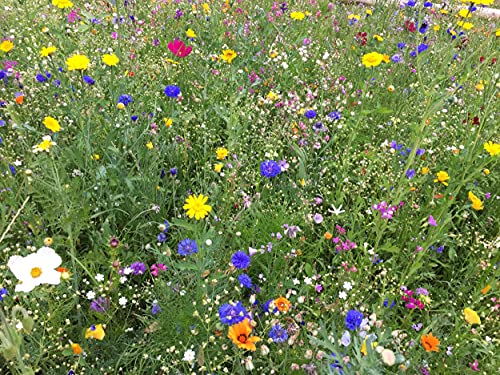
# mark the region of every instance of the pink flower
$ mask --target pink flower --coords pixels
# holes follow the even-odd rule
[[[470,368],[474,371],[478,372],[480,371],[478,367],[478,361],[477,359],[473,362],[475,363],[469,363]]]
[[[429,225],[436,227],[437,225],[436,221],[435,220],[432,215],[430,215],[428,221]]]
[[[173,40],[175,41],[169,43],[168,45],[168,49],[175,55],[182,58],[187,56],[191,53],[192,49],[192,47],[190,46],[186,46],[185,43],[179,40]]]

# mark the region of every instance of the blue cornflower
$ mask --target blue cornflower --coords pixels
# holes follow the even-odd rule
[[[423,6],[426,7],[432,7],[433,4],[431,3],[433,2],[427,1],[425,2],[424,2]]]
[[[265,312],[271,313],[271,310],[270,312],[269,308],[272,302],[274,302],[274,299],[268,299],[264,305],[262,305],[262,308],[264,311]],[[273,311],[272,312],[273,314],[279,311],[277,307],[274,307]]]
[[[135,262],[130,265],[130,269],[132,269],[134,275],[141,275],[145,273],[147,269],[146,265],[144,263],[140,262]]]
[[[355,330],[360,327],[361,323],[363,319],[363,315],[360,311],[354,310],[349,310],[347,313],[345,320],[345,324],[347,329],[351,330]]]
[[[198,252],[198,248],[196,243],[193,239],[186,238],[179,243],[178,248],[178,253],[183,256],[186,256],[191,255]]]
[[[407,2],[406,6],[410,7],[414,7],[416,4],[416,0],[411,0]]]
[[[166,234],[162,232],[163,233],[158,234],[157,238],[158,242],[162,242],[161,243],[165,242],[167,238]]]
[[[333,120],[339,120],[342,116],[341,112],[336,110],[334,111],[329,114],[328,115],[329,118]]]
[[[415,169],[410,169],[406,171],[406,176],[408,179],[412,179],[415,175]]]
[[[91,85],[93,85],[95,82],[95,80],[90,77],[91,76],[86,75],[84,77],[83,75],[83,80],[86,84]]]
[[[130,95],[123,94],[125,95],[121,95],[118,100],[118,103],[121,103],[126,106],[132,102],[134,101]]]
[[[276,343],[281,343],[285,342],[288,338],[288,335],[286,330],[278,323],[272,327],[272,328],[269,333],[269,337]]]
[[[3,70],[0,70],[0,80],[2,80],[7,77],[7,73]]]
[[[270,160],[266,160],[268,161],[265,161],[260,164],[260,168],[261,176],[265,177],[270,178],[276,177],[281,171],[281,168],[277,162]]]
[[[157,313],[161,312],[161,308],[158,303],[153,303],[151,311],[152,315],[156,315]]]
[[[323,128],[323,123],[321,122],[316,122],[312,127],[313,131],[317,132],[322,130]]]
[[[2,300],[9,294],[7,289],[5,288],[1,288],[0,291],[0,301],[4,301]]]
[[[219,309],[219,317],[222,324],[233,325],[241,322],[246,318],[247,312],[242,303],[238,301],[236,304],[232,304],[228,303],[222,305]]]
[[[420,54],[429,48],[427,44],[420,44],[419,46],[418,44],[417,50],[412,51],[410,54],[413,58],[414,57],[418,54]]]
[[[317,114],[316,111],[312,110],[307,110],[309,111],[306,111],[304,115],[306,118],[311,119],[315,118]]]
[[[169,85],[168,87],[167,85],[164,91],[165,95],[172,98],[176,98],[180,95],[181,91],[179,87],[175,85]]]
[[[419,32],[423,34],[425,34],[427,32],[428,28],[428,24],[426,23],[422,23],[422,24],[419,29]]]
[[[36,78],[37,81],[41,83],[46,82],[48,81],[47,77],[40,73],[38,74],[37,74],[35,78]]]
[[[169,172],[170,172],[171,176],[173,176],[177,175],[178,171],[178,169],[174,167],[175,168],[171,168]]]
[[[397,54],[396,54],[391,57],[391,61],[395,63],[399,63],[401,61],[401,57]]]
[[[418,148],[416,152],[416,156],[420,156],[424,154],[425,153],[425,149],[419,148]]]
[[[398,49],[403,49],[406,45],[407,44],[403,42],[399,42],[401,43],[397,43],[399,44],[397,45]]]
[[[53,84],[55,87],[59,87],[61,85],[61,81],[59,80],[55,80],[54,79]]]
[[[13,165],[9,164],[8,165],[8,166],[11,172],[12,176],[15,176],[16,174],[16,169]]]
[[[241,251],[237,251],[237,252],[233,254],[231,258],[231,262],[233,266],[239,269],[245,269],[249,267],[250,263],[250,256],[245,253],[245,252]]]
[[[244,273],[238,276],[238,280],[242,286],[243,286],[246,288],[251,289],[253,288],[253,284],[251,278],[246,274]]]
[[[131,115],[131,120],[135,122],[136,120],[137,122],[138,116],[137,115],[133,115],[132,117]]]

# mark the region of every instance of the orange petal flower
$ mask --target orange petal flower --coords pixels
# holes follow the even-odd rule
[[[274,303],[277,308],[280,312],[286,312],[290,309],[291,305],[291,302],[285,298],[281,296],[275,300]]]
[[[440,340],[432,335],[432,331],[427,335],[422,335],[421,339],[421,343],[424,348],[427,352],[433,351],[438,352],[439,350],[438,345],[439,347],[440,341]]]
[[[258,336],[248,337],[252,331],[252,328],[250,324],[248,319],[246,319],[238,324],[232,325],[229,329],[228,336],[239,348],[248,350],[255,351],[256,349],[255,343],[261,340]]]

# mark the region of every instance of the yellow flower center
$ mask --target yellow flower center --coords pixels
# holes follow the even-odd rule
[[[41,276],[42,272],[42,271],[39,267],[36,267],[32,268],[32,269],[30,273],[32,277],[33,278],[37,278]]]

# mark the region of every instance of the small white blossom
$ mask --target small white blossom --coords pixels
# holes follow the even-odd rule
[[[103,275],[99,273],[97,275],[96,273],[95,279],[100,282],[104,281],[104,275]]]
[[[118,302],[119,302],[119,306],[120,304],[123,308],[127,303],[128,302],[127,298],[123,297],[121,297]]]
[[[346,300],[347,298],[347,293],[345,291],[341,291],[340,293],[339,291],[339,298]]]
[[[94,291],[88,291],[86,294],[87,299],[92,300],[95,298],[96,294]]]
[[[186,350],[182,359],[183,361],[190,362],[194,361],[196,353],[191,349],[187,349],[189,350]]]

